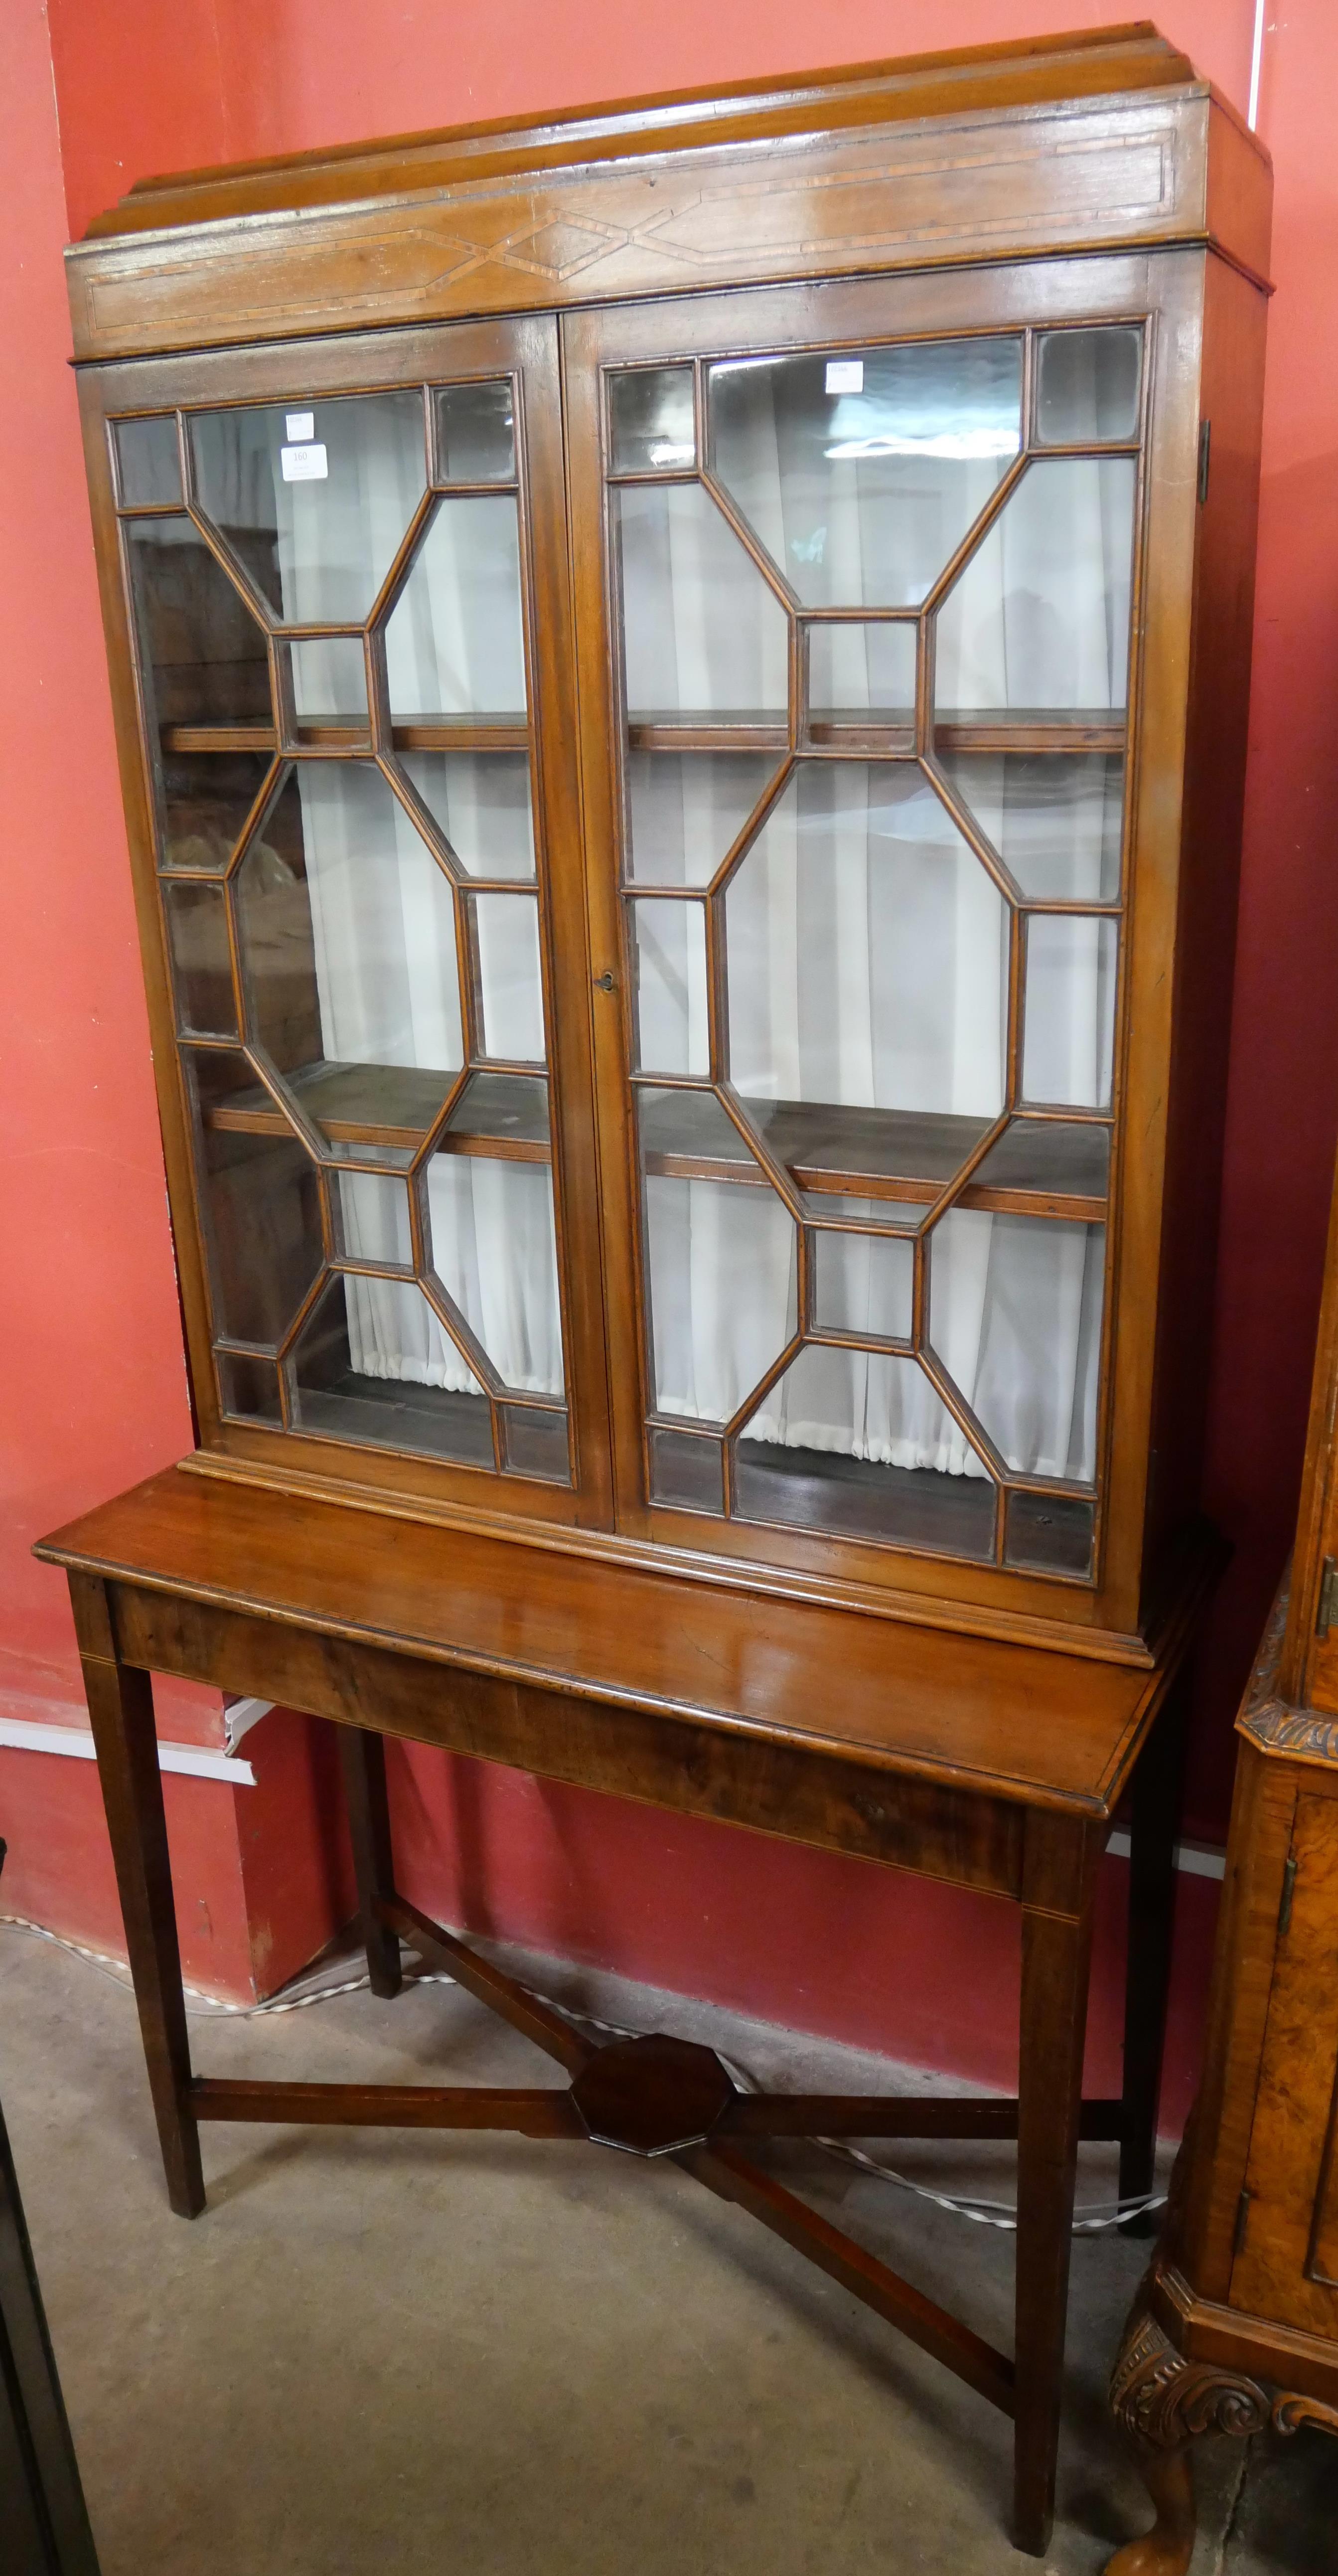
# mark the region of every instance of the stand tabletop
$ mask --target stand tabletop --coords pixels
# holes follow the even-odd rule
[[[903,1774],[1099,1819],[1112,1813],[1217,1570],[1216,1549],[1205,1544],[1190,1561],[1150,1670],[687,1578],[685,1574],[312,1499],[173,1467],[39,1542],[38,1557],[136,1594],[165,1595],[302,1632],[613,1707],[640,1709],[770,1748],[787,1746],[824,1754],[864,1771]]]

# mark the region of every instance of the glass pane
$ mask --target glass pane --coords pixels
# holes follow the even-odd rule
[[[636,1095],[644,1166],[647,1171],[681,1177],[721,1177],[769,1187],[763,1172],[712,1090],[660,1090],[639,1087]]]
[[[911,1339],[915,1248],[910,1237],[818,1232],[813,1235],[813,1318],[815,1327],[899,1340]]]
[[[244,1418],[257,1418],[279,1426],[282,1420],[278,1367],[275,1362],[247,1355],[218,1351],[215,1355],[221,1407],[226,1415]]]
[[[567,1414],[520,1405],[503,1405],[500,1409],[504,1433],[506,1465],[513,1472],[566,1486],[571,1482]]]
[[[1021,339],[1001,338],[906,344],[839,358],[811,355],[725,362],[710,368],[708,398],[714,466],[719,477],[804,604],[816,606],[919,605],[998,486],[1021,442]]]
[[[227,722],[273,723],[266,639],[261,627],[191,521],[184,517],[128,522],[126,534],[143,664],[150,680],[150,727]]]
[[[437,389],[434,395],[437,453],[436,477],[441,482],[509,481],[515,477],[515,458],[513,391],[510,379],[491,382],[467,383]]]
[[[1030,465],[948,594],[937,618],[936,698],[939,709],[963,713],[1059,710],[1122,714],[1127,703],[1135,459],[1052,459]]]
[[[1040,335],[1037,345],[1037,438],[1043,445],[1132,440],[1138,433],[1142,335],[1138,327],[1106,326],[1097,328],[1056,331]]]
[[[414,1268],[407,1180],[389,1172],[345,1171],[336,1176],[335,1201],[344,1258],[406,1269]]]
[[[693,377],[691,366],[618,371],[610,377],[610,415],[612,468],[617,473],[681,469],[696,462]]]
[[[618,488],[611,496],[621,547],[626,708],[631,723],[707,718],[714,722],[756,719],[784,725],[788,703],[788,620],[783,607],[714,503],[699,484]]]
[[[1108,1108],[1111,1100],[1118,931],[1113,919],[1035,914],[1027,922],[1025,1015],[1022,1076],[1024,1097],[1033,1103]]]
[[[530,1162],[436,1152],[426,1168],[432,1267],[448,1298],[467,1323],[505,1384],[514,1391],[562,1396],[564,1380],[551,1172],[545,1166]]]
[[[830,724],[875,721],[909,727],[915,722],[917,637],[914,625],[834,623],[809,626],[809,719]]]
[[[412,566],[384,630],[390,704],[395,719],[464,714],[503,714],[522,722],[527,703],[517,511],[513,495],[448,498],[439,501],[413,556]]]
[[[369,722],[365,659],[361,638],[324,637],[294,643],[289,647],[295,710],[299,723],[320,722],[367,731]]]
[[[188,1033],[237,1037],[238,1033],[228,934],[226,895],[221,885],[167,882],[163,889],[179,1029]]]
[[[537,899],[532,895],[480,894],[470,899],[476,925],[483,1052],[497,1058],[543,1062],[546,1053],[540,963]]]
[[[741,1517],[979,1557],[993,1553],[996,1490],[982,1463],[914,1358],[809,1345],[765,1398],[736,1446],[736,1506]]]
[[[1092,1121],[1070,1122],[1021,1118],[1013,1120],[973,1173],[970,1187],[1035,1192],[1055,1197],[1085,1197],[1105,1200],[1108,1191],[1111,1130]]]
[[[953,1208],[930,1238],[929,1328],[932,1345],[944,1368],[1012,1471],[1088,1484],[1094,1479],[1097,1398],[1105,1263],[1105,1227]]]
[[[948,782],[1025,894],[1035,900],[1119,901],[1124,780],[1124,759],[1118,754],[942,753],[938,754]]]
[[[172,753],[164,757],[162,767],[163,824],[161,864],[176,869],[221,872],[227,865],[272,765],[269,754]]]
[[[250,1035],[298,1090],[308,1115],[335,1141],[414,1145],[439,1111],[463,1058],[452,886],[385,780],[371,763],[311,760],[299,764],[264,817],[237,871],[235,901]]]
[[[753,1099],[857,1105],[886,1112],[929,1112],[978,1122],[973,1129],[943,1131],[956,1145],[947,1173],[1002,1102],[1007,1029],[1008,907],[921,771],[910,763],[805,762],[787,785],[729,884],[725,902],[731,1076],[738,1090]],[[903,1167],[889,1123],[880,1149],[877,1123],[864,1120],[850,1150],[881,1155],[843,1168],[874,1171]],[[833,1139],[825,1135],[820,1150],[829,1169]]]
[[[721,1515],[723,1511],[722,1442],[651,1425],[649,1435],[651,1500],[658,1502]]]
[[[722,1424],[731,1418],[780,1355],[797,1328],[796,1228],[782,1202],[770,1188],[743,1187],[720,1181],[655,1177],[644,1181],[645,1243],[654,1410]]]
[[[421,395],[408,391],[319,400],[303,408],[273,405],[198,413],[189,422],[198,502],[279,619],[294,624],[355,624],[365,621],[426,486],[424,420]]]
[[[119,421],[114,425],[120,503],[124,508],[162,504],[181,508],[182,494],[175,414]]]
[[[636,1012],[639,1067],[647,1071],[702,1077],[709,1073],[705,914],[701,904],[639,900],[630,905],[636,969]]]
[[[401,768],[462,867],[474,876],[533,881],[535,873],[529,762],[526,752],[467,752],[403,751],[398,755]]]
[[[1005,1552],[1006,1564],[1077,1576],[1090,1574],[1095,1514],[1095,1503],[1077,1497],[1014,1492],[1007,1497]]]
[[[491,1468],[493,1464],[490,1411],[486,1397],[415,1282],[343,1274],[329,1281],[295,1345],[292,1365],[296,1424],[304,1431]]]
[[[630,828],[627,873],[632,880],[663,885],[705,886],[714,875],[777,773],[773,754],[710,752],[689,753],[629,751],[626,760]]]
[[[215,1329],[230,1339],[274,1347],[284,1338],[320,1270],[323,1256],[318,1172],[302,1147],[279,1120],[272,1135],[250,1132],[248,1103],[256,1088],[254,1072],[242,1054],[189,1049],[183,1059],[199,1117],[201,1205],[208,1254]]]
[[[520,1158],[546,1161],[549,1157],[549,1111],[547,1082],[538,1077],[479,1072],[470,1074],[461,1095],[446,1121],[445,1135],[460,1138],[478,1137],[511,1144]]]

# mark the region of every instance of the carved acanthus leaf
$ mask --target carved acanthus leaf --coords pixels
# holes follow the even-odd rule
[[[1109,2403],[1118,2421],[1135,2440],[1155,2449],[1169,2449],[1210,2430],[1245,2436],[1263,2428],[1270,2420],[1270,2400],[1256,2382],[1206,2363],[1186,2361],[1153,2317],[1137,2305],[1112,2375]]]

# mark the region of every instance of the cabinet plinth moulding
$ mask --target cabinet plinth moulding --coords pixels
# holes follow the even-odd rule
[[[1236,1718],[1240,1741],[1202,2089],[1179,2162],[1161,2245],[1132,2309],[1110,2390],[1114,2415],[1135,2443],[1158,2514],[1153,2532],[1116,2554],[1110,2576],[1183,2576],[1194,2541],[1191,2439],[1205,2431],[1292,2433],[1307,2425],[1338,2434],[1338,2009],[1331,1973],[1338,1909],[1338,1671],[1322,1607],[1325,1564],[1338,1548],[1338,1479],[1335,1475],[1335,1391],[1338,1387],[1338,1190],[1331,1224],[1295,1551]]]
[[[1017,2539],[1039,2553],[1050,2530],[1071,2210],[1079,2137],[1119,2138],[1123,2189],[1149,2187],[1164,2009],[1183,1670],[1223,1554],[1197,1509],[1245,739],[1270,196],[1267,156],[1175,50],[1143,25],[142,182],[68,254],[76,356],[199,1449],[43,1545],[70,1573],[173,2206],[200,2209],[199,2119],[391,2120],[653,2144],[786,2238],[1015,2418]],[[397,1734],[984,1890],[1023,1909],[1018,2100],[976,2106],[739,2097],[710,2058],[658,2040],[589,2071],[587,2043],[398,1896],[380,1737]],[[339,1723],[372,1987],[395,1994],[402,1941],[425,1949],[568,2068],[571,2094],[222,2084],[191,2071],[152,1747],[152,1671],[289,1703]],[[1014,2354],[998,2353],[779,2188],[745,2153],[748,2136],[839,2132],[1017,2137],[1020,2261]],[[1118,1802],[1133,1787],[1132,1941],[1123,2099],[1081,2100],[1095,1872]]]

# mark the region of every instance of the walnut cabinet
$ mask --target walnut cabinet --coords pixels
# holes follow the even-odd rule
[[[684,1569],[1137,1658],[1196,1485],[1243,761],[1269,192],[1260,148],[1162,40],[1142,29],[141,185],[68,255],[79,375],[202,1469],[310,1493],[336,1491],[607,1553],[651,1550]]]

